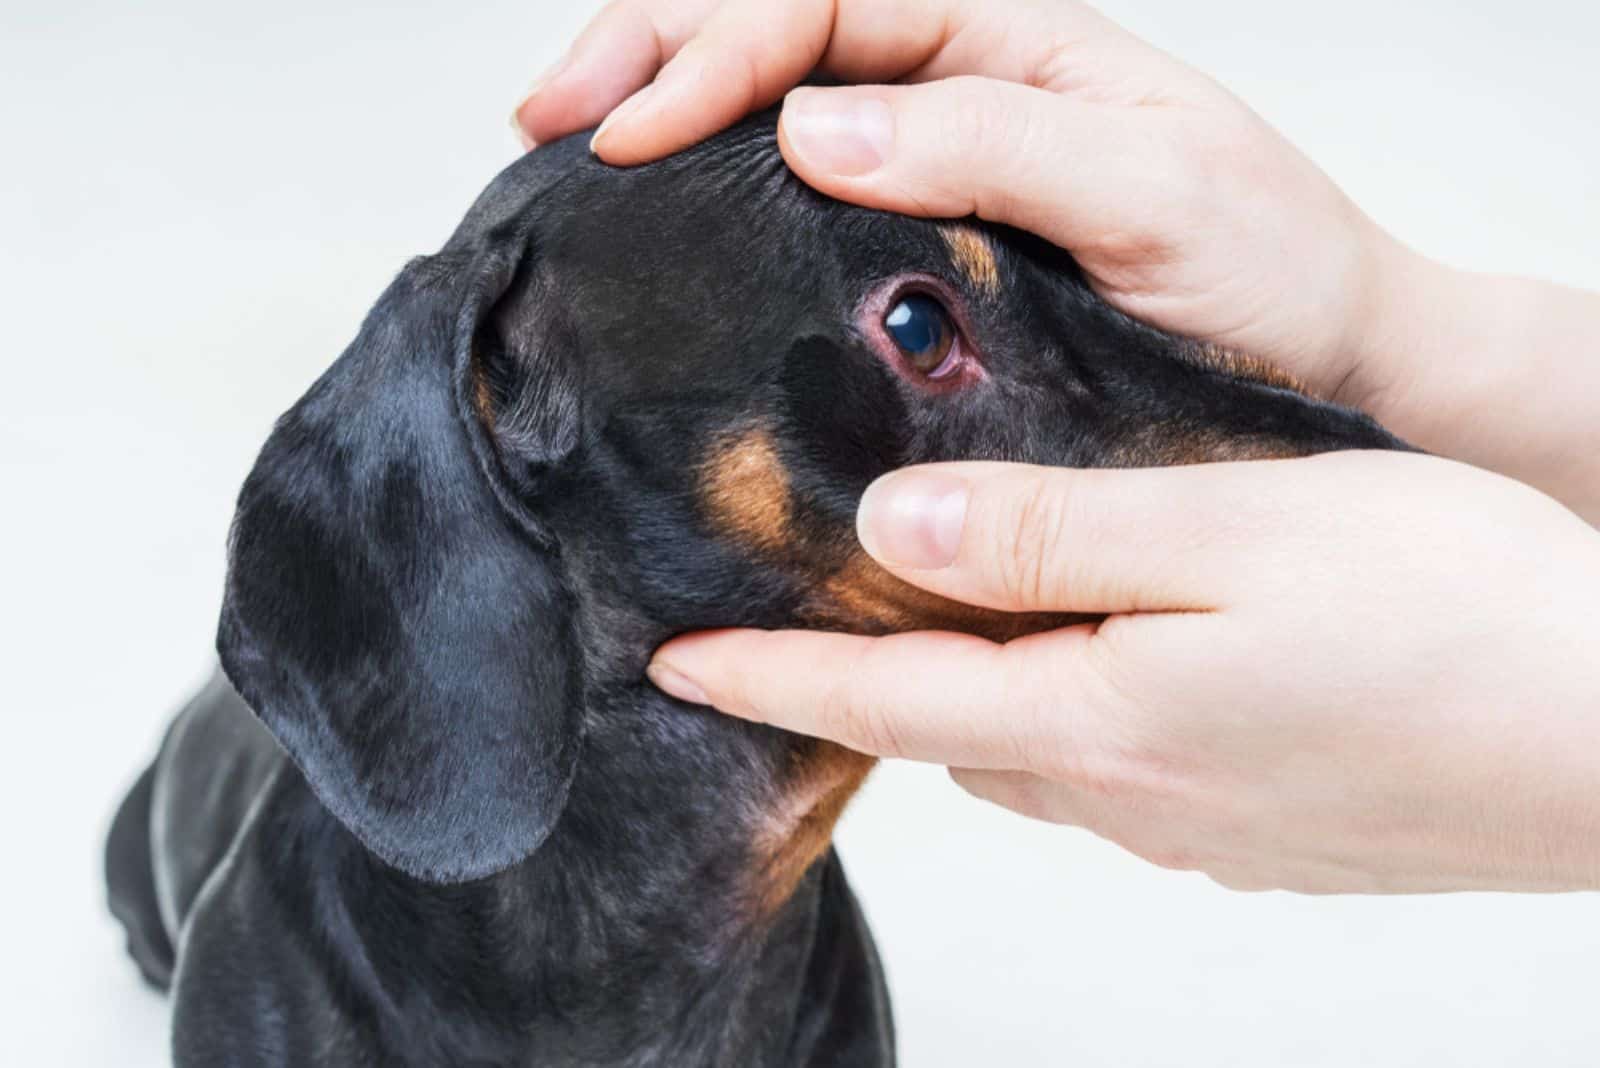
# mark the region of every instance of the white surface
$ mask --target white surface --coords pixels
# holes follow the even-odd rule
[[[0,309],[5,412],[0,427],[0,630],[4,771],[0,776],[1,909],[7,961],[0,973],[0,1060],[12,1065],[165,1065],[166,1004],[140,987],[103,905],[97,854],[112,807],[155,746],[171,709],[207,671],[231,498],[270,422],[340,350],[370,302],[406,256],[437,247],[478,189],[514,151],[503,118],[525,81],[553,57],[588,9],[558,3],[236,3],[193,0],[0,6]],[[889,962],[906,1065],[1576,1065],[1600,1062],[1600,899],[1476,897],[1352,901],[1229,895],[1200,878],[1153,870],[1080,833],[1035,826],[966,800],[937,770],[906,767],[881,772],[846,821],[841,844]],[[1143,33],[1222,77],[1301,143],[1387,225],[1426,249],[1459,262],[1600,285],[1600,92],[1595,85],[1596,8],[1565,1],[1299,4],[1122,0],[1105,6]]]

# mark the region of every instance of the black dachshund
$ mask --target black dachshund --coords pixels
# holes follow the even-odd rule
[[[107,846],[111,902],[144,975],[175,993],[174,1053],[178,1066],[880,1066],[894,1061],[883,971],[830,841],[834,821],[872,765],[865,756],[673,702],[643,681],[650,651],[676,632],[715,626],[810,626],[868,633],[957,628],[1001,641],[1064,622],[969,609],[911,589],[874,567],[853,538],[854,505],[872,478],[910,462],[982,458],[1074,466],[1173,464],[1402,445],[1364,416],[1315,400],[1251,362],[1144,328],[1097,301],[1065,254],[1016,232],[873,213],[814,195],[785,170],[768,113],[670,160],[627,171],[601,165],[574,139],[536,150],[496,178],[440,253],[411,262],[377,303],[351,347],[278,423],[240,494],[218,641],[224,672],[184,710],[118,814]]]

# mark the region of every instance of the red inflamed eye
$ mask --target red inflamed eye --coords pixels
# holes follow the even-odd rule
[[[900,298],[883,317],[883,328],[908,365],[928,378],[937,379],[948,376],[955,370],[956,329],[948,313],[940,302],[931,296],[920,293],[910,293]]]
[[[970,333],[960,311],[953,308],[949,287],[935,278],[918,274],[893,279],[876,288],[862,305],[857,326],[876,350],[898,374],[916,384],[941,392],[964,386],[986,377],[970,345]]]

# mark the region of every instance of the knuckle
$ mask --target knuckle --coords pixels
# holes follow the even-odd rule
[[[867,753],[893,758],[904,755],[903,741],[893,709],[880,700],[865,698],[843,685],[828,689],[819,711],[819,722],[825,736]]]
[[[1201,862],[1197,853],[1191,849],[1179,845],[1169,844],[1163,844],[1134,849],[1135,853],[1150,864],[1166,870],[1185,872],[1200,870]]]
[[[1270,882],[1249,873],[1230,870],[1223,870],[1214,872],[1206,872],[1207,877],[1215,884],[1231,892],[1257,894],[1264,893],[1274,889]]]
[[[758,57],[747,52],[738,52],[729,58],[728,84],[737,87],[733,94],[742,101],[742,110],[749,110],[758,106],[763,96],[763,71]]]
[[[928,102],[938,110],[943,132],[949,145],[957,151],[980,149],[989,145],[995,136],[993,93],[984,79],[972,76],[962,76],[949,79],[941,86],[936,97]]]
[[[1048,793],[1037,786],[1018,786],[1008,791],[1000,801],[1009,809],[1034,821],[1061,824],[1075,823],[1065,797]],[[1066,794],[1063,789],[1060,794]]]
[[[599,13],[598,18],[610,21],[637,23],[647,29],[652,27],[659,4],[655,3],[650,0],[608,0]]]
[[[929,109],[933,123],[934,143],[939,146],[941,155],[957,157],[969,161],[981,161],[977,170],[969,168],[962,171],[969,183],[987,186],[997,183],[982,181],[987,177],[997,177],[1018,154],[1025,141],[1026,117],[1020,110],[1007,106],[999,87],[989,79],[973,76],[961,76],[945,80],[933,91],[915,98],[921,106]]]
[[[1058,550],[1068,526],[1071,508],[1068,495],[1037,477],[1021,488],[1021,493],[1003,521],[1007,523],[1005,535],[994,543],[1004,548],[995,562],[998,591],[1010,604],[1020,606],[1042,605],[1055,584],[1052,572],[1059,559]]]

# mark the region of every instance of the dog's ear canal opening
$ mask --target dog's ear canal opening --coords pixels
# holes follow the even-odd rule
[[[579,388],[575,363],[576,341],[545,278],[540,278],[534,258],[528,256],[519,264],[503,298],[479,324],[474,338],[470,368],[478,411],[492,440],[500,464],[513,481],[519,500],[536,499],[578,447],[580,426]]]
[[[240,493],[217,645],[228,677],[294,761],[320,800],[373,854],[411,876],[437,882],[469,881],[505,869],[536,851],[561,815],[581,744],[582,681],[570,601],[552,534],[538,519],[538,505],[510,487],[500,456],[508,442],[528,472],[558,466],[576,439],[576,398],[565,394],[571,378],[551,377],[534,391],[516,373],[564,365],[551,351],[531,364],[517,348],[524,340],[493,325],[520,322],[497,312],[524,267],[524,240],[510,229],[455,238],[440,255],[411,263],[378,301],[352,345],[277,425]],[[502,379],[483,378],[485,355],[506,363]]]

